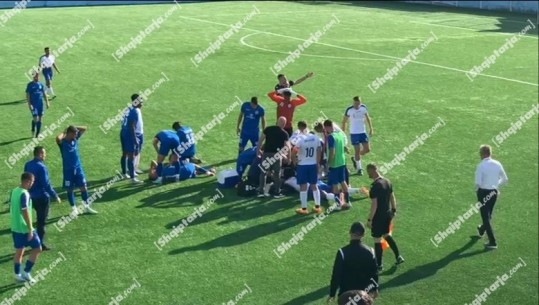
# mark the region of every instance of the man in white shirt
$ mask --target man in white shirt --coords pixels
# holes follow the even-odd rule
[[[44,47],[45,54],[40,57],[38,65],[42,72],[46,81],[47,90],[46,93],[47,95],[51,95],[52,98],[56,98],[52,87],[53,67],[57,73],[60,73],[55,63],[55,56],[50,53],[49,47]]]
[[[142,148],[143,142],[143,122],[141,109],[142,107],[142,97],[139,96],[137,99],[139,101],[135,108],[137,115],[138,119],[136,124],[135,127],[135,133],[139,143],[137,147],[138,149],[137,148],[136,154],[134,158],[134,162],[135,174],[143,174],[142,169],[141,171],[139,167],[140,161],[140,155]]]
[[[361,103],[361,99],[356,95],[353,99],[353,105],[347,108],[344,115],[342,123],[342,130],[346,130],[346,124],[349,119],[350,121],[350,135],[351,143],[354,147],[355,155],[352,159],[353,165],[357,170],[359,175],[362,175],[362,171],[361,156],[366,154],[370,151],[370,147],[365,127],[365,120],[369,127],[369,136],[372,137],[373,131],[370,117],[369,117],[366,105]],[[360,151],[360,144],[362,148]]]
[[[502,185],[507,183],[508,179],[503,167],[500,162],[491,158],[492,151],[490,145],[480,145],[480,155],[482,160],[477,167],[475,174],[475,184],[477,191],[477,195],[478,201],[482,204],[480,210],[482,220],[483,224],[478,226],[477,230],[481,238],[486,232],[488,237],[489,242],[484,245],[488,249],[496,249],[497,245],[491,223],[492,213],[499,193],[498,188]]]

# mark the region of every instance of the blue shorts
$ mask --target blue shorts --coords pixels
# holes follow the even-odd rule
[[[42,106],[40,107],[33,107],[33,111],[32,109],[31,113],[33,117],[40,116],[40,117],[43,116],[44,112],[44,107]]]
[[[127,153],[134,153],[138,151],[138,148],[135,142],[130,134],[122,133],[120,135],[121,144],[122,148],[122,152]]]
[[[250,140],[252,147],[257,146],[257,144],[259,140],[259,133],[254,134],[243,134],[243,132],[240,136],[239,146],[240,148],[244,148]]]
[[[351,144],[355,146],[363,143],[368,143],[368,137],[366,133],[362,133],[358,134],[351,134],[350,136],[351,140]]]
[[[144,140],[143,134],[137,134],[136,136],[138,140],[139,144],[137,147],[136,154],[140,154]]]
[[[33,236],[32,240],[28,241],[27,239],[27,235],[26,233],[22,233],[12,232],[12,235],[15,249],[21,249],[26,247],[29,246],[33,249],[40,248],[41,246],[41,241],[35,230],[32,232]]]
[[[179,156],[177,149],[179,145],[180,144],[174,141],[168,141],[166,142],[161,142],[160,144],[159,151],[159,155],[166,156],[171,152],[177,153]]]
[[[43,68],[42,72],[45,79],[46,80],[52,80],[53,75],[53,71],[52,67],[50,68]]]
[[[179,175],[178,170],[173,166],[167,166],[163,168],[162,172],[162,176],[165,177],[174,177],[175,175]]]
[[[328,184],[331,186],[339,184],[343,182],[345,182],[346,172],[346,166],[340,166],[342,167],[333,168],[329,168],[328,179]]]
[[[318,168],[316,164],[312,165],[298,165],[296,169],[296,171],[297,183],[300,185],[308,183],[311,184],[317,184],[318,180]]]
[[[86,179],[83,171],[81,169],[80,171],[65,173],[67,172],[64,172],[63,179],[63,188],[66,189],[71,189],[76,187],[79,188],[86,187]]]

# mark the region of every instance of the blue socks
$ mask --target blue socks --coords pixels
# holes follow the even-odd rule
[[[81,197],[85,204],[89,204],[87,203],[88,197],[88,191],[82,191],[81,193]]]
[[[128,158],[127,161],[127,165],[129,173],[129,174],[133,180],[135,177],[134,162],[134,158]]]
[[[75,205],[75,196],[73,191],[67,191],[67,195],[68,201],[71,207],[74,207]]]
[[[38,137],[39,134],[41,129],[42,123],[43,122],[39,121],[37,122],[36,123],[36,135],[34,136]]]
[[[127,161],[125,156],[123,155],[122,155],[120,163],[121,163],[121,168],[123,176],[124,175],[126,174],[126,161]]]
[[[32,123],[31,127],[32,125],[31,131],[34,132],[35,132],[36,123],[32,118]]]
[[[26,265],[24,271],[28,273],[30,273],[33,266],[34,266],[34,262],[33,262],[28,259],[26,262]]]
[[[162,176],[163,165],[162,163],[158,163],[157,165],[156,172],[159,178],[160,177]]]
[[[15,274],[18,274],[16,275],[20,274],[20,270],[21,264],[19,263],[14,263],[14,270]]]

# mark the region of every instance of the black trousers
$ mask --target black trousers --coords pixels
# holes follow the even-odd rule
[[[41,197],[43,198],[32,199],[33,208],[35,209],[36,213],[37,222],[36,227],[37,233],[43,245],[44,241],[45,229],[46,222],[48,218],[50,203],[50,197]]]
[[[495,245],[496,241],[491,223],[492,216],[494,207],[496,202],[498,193],[497,190],[478,189],[477,194],[478,201],[482,204],[480,211],[483,224],[481,225],[480,230],[486,232],[490,244]]]

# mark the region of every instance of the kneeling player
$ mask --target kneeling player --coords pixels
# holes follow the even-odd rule
[[[179,157],[175,154],[171,154],[169,158],[169,163],[165,166],[163,166],[162,172],[162,176],[164,180],[171,181],[181,181],[186,180],[190,178],[194,178],[199,175],[215,176],[215,169],[213,168],[208,169],[186,161],[183,165],[179,160]],[[154,160],[152,160],[150,165],[149,176],[149,180],[154,181],[160,177],[157,173],[157,162]]]
[[[317,186],[319,168],[318,161],[321,156],[321,147],[320,142],[317,136],[313,134],[307,134],[297,138],[296,145],[297,151],[295,148],[292,152],[292,160],[295,160],[296,154],[298,158],[298,165],[296,169],[297,175],[297,181],[300,186],[300,193],[301,209],[297,209],[296,213],[305,215],[308,214],[307,207],[307,184],[309,183],[312,191],[315,204],[314,212],[319,215],[322,211],[320,207],[320,192]]]

